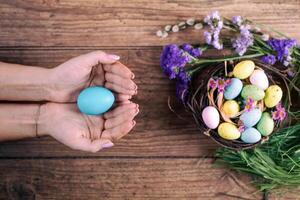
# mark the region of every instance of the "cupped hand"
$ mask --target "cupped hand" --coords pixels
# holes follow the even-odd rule
[[[118,61],[119,57],[115,55],[108,54],[102,51],[94,51],[71,59],[52,69],[50,74],[50,85],[51,97],[50,101],[55,102],[75,102],[80,91],[87,87],[96,85],[105,87],[112,90],[115,93],[117,101],[125,101],[129,99],[137,93],[137,85],[133,82],[134,74],[127,67]]]
[[[41,106],[38,124],[38,135],[49,135],[51,136],[63,144],[73,149],[91,152],[96,152],[104,148],[112,147],[114,142],[127,134],[134,127],[136,122],[133,120],[139,111],[138,105],[130,102],[130,103],[117,105],[117,107],[101,116],[90,116],[80,113],[76,105],[72,103],[68,104],[48,103]]]

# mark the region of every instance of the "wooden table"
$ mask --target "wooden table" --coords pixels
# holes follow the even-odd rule
[[[213,153],[217,146],[208,138],[200,133],[192,122],[191,117],[176,104],[179,113],[186,117],[186,121],[177,118],[169,109],[167,105],[168,97],[174,98],[174,84],[164,77],[159,66],[159,57],[162,45],[174,42],[179,43],[187,42],[196,43],[202,39],[202,33],[194,30],[172,35],[166,39],[160,39],[155,36],[155,31],[167,24],[173,24],[191,17],[202,17],[212,10],[218,10],[225,16],[229,17],[239,14],[258,22],[268,24],[300,41],[300,0],[284,0],[229,0],[221,1],[199,0],[180,0],[176,1],[166,0],[111,0],[107,1],[93,0],[0,0],[0,60],[44,67],[53,67],[71,57],[87,52],[100,49],[121,55],[122,61],[134,71],[140,94],[134,100],[140,104],[141,111],[137,119],[137,125],[133,131],[113,148],[95,154],[73,151],[48,137],[0,144],[0,199],[133,199],[262,199],[262,195],[258,193],[253,194],[254,189],[250,184],[250,178],[213,165],[214,158]],[[283,197],[272,194],[270,199],[300,199],[298,192],[288,193]]]

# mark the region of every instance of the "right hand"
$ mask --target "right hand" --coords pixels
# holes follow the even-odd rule
[[[73,149],[91,152],[96,152],[104,148],[112,147],[114,142],[129,133],[136,123],[133,119],[139,113],[138,105],[130,102],[119,105],[117,107],[101,116],[90,116],[80,113],[76,105],[77,104],[67,104],[47,103],[41,106],[40,111],[40,116],[38,122],[38,135],[49,135],[63,144]]]

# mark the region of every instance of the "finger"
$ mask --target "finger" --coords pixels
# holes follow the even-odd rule
[[[121,76],[111,73],[106,73],[105,75],[105,79],[108,83],[109,82],[113,84],[116,84],[126,89],[133,90],[137,90],[137,86],[132,80],[128,78],[124,78]]]
[[[129,120],[133,120],[136,115],[138,114],[139,110],[138,108],[133,108],[131,109],[126,111],[120,114],[113,118],[111,118],[105,121],[104,125],[105,129],[110,129],[119,125]]]
[[[119,100],[119,102],[122,101],[126,101],[132,98],[132,96],[130,95],[118,94],[117,93],[116,98],[117,103]]]
[[[132,73],[130,69],[121,63],[120,62],[116,62],[116,63],[109,65],[104,65],[104,71],[108,73],[112,73],[120,76],[124,78],[134,79],[132,78],[134,78],[134,74]]]
[[[114,91],[114,92],[123,94],[128,95],[133,95],[137,94],[137,90],[132,90],[126,89],[121,86],[115,84],[109,83],[111,82],[106,82],[105,85],[105,87]]]
[[[94,51],[89,53],[81,55],[71,59],[65,63],[64,64],[72,65],[80,67],[85,66],[89,68],[96,65],[100,63],[105,64],[111,64],[116,62],[120,57],[116,55],[108,54],[102,51]]]
[[[93,140],[93,141],[87,138],[80,138],[80,141],[79,141],[77,146],[74,149],[86,151],[95,153],[102,149],[107,148],[109,148],[115,145],[111,142],[111,141],[107,139],[103,139]]]
[[[119,139],[123,137],[129,133],[131,129],[135,126],[136,122],[131,120],[129,121],[123,122],[123,123],[113,128],[104,130],[102,134],[102,138],[104,139],[108,139],[112,141],[118,140]]]
[[[117,116],[124,112],[126,112],[126,111],[134,108],[138,108],[138,105],[134,103],[127,103],[129,104],[120,105],[114,109],[104,114],[104,117],[105,119],[109,119]]]

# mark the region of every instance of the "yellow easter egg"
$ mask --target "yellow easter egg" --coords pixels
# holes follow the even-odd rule
[[[222,108],[226,116],[230,117],[230,118],[234,117],[238,114],[240,109],[239,105],[236,101],[232,100],[229,100],[224,103]]]
[[[269,87],[268,88],[265,93],[264,102],[266,106],[266,107],[271,108],[277,105],[280,101],[282,97],[283,93],[281,88],[277,85],[272,85]]]
[[[220,136],[221,137],[228,140],[234,140],[239,138],[241,134],[236,126],[230,123],[224,122],[225,123],[221,123],[218,128],[218,133]]]
[[[245,79],[249,77],[253,72],[255,67],[255,63],[252,61],[250,60],[240,61],[234,68],[233,71],[233,75],[237,78],[241,79]]]

